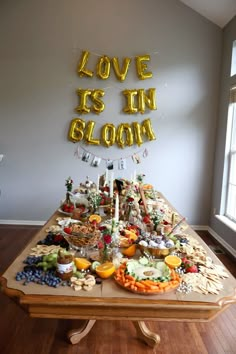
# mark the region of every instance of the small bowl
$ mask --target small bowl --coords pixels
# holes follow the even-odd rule
[[[175,247],[167,248],[162,249],[149,247],[143,246],[138,244],[138,248],[140,249],[141,253],[145,255],[146,254],[153,256],[151,257],[159,258],[163,258],[167,256],[173,251],[174,251]]]

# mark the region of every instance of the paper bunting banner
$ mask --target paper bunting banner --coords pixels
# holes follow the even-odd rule
[[[114,164],[112,160],[107,160],[106,162],[106,166],[108,170],[113,170],[114,168]]]
[[[101,162],[101,158],[100,158],[96,156],[95,155],[91,163],[92,168],[93,167],[98,167],[99,166]]]
[[[133,153],[132,158],[134,162],[134,163],[139,164],[141,163],[141,159],[139,155],[138,154],[134,154]]]
[[[125,170],[127,167],[126,163],[126,159],[120,158],[122,159],[118,160],[118,169],[121,170]]]
[[[82,155],[82,158],[81,158],[83,162],[84,162],[88,163],[91,157],[91,153],[90,153],[86,151],[84,151]]]
[[[148,155],[148,151],[146,147],[144,150],[140,150],[135,153],[121,158],[117,158],[112,160],[104,157],[98,156],[92,153],[85,148],[78,144],[76,147],[74,154],[77,158],[82,160],[82,161],[87,163],[91,161],[90,166],[93,167],[97,167],[102,163],[100,162],[105,161],[106,167],[107,169],[112,170],[113,170],[115,166],[114,164],[117,163],[117,167],[119,170],[123,170],[127,169],[127,159],[131,157],[133,161],[136,165],[141,163],[141,156],[145,159]]]

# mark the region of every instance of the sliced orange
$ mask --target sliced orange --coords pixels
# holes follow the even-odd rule
[[[101,216],[96,214],[92,214],[91,216],[90,214],[89,221],[90,222],[92,223],[94,220],[98,225],[102,220]]]
[[[136,241],[138,237],[135,232],[125,229],[124,232],[125,230],[125,235],[130,239],[134,241]]]
[[[90,263],[86,258],[74,258],[75,266],[76,264],[77,269],[82,270],[82,269],[84,270],[88,269],[91,265],[91,261]]]
[[[171,255],[169,255],[165,257],[165,263],[171,268],[175,268],[180,266],[182,262],[181,260],[182,259],[177,256]]]
[[[95,270],[99,277],[104,279],[110,277],[115,271],[115,267],[113,263],[111,262],[107,262],[102,264],[98,266],[97,266]]]
[[[123,248],[121,251],[123,255],[130,257],[134,256],[136,252],[136,248],[137,248],[136,244],[132,244],[132,245],[126,248]]]

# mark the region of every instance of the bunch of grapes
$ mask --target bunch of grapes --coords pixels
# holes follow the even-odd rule
[[[68,250],[69,249],[69,245],[67,241],[65,239],[61,234],[54,234],[50,232],[44,239],[39,241],[38,244],[50,246],[51,245],[57,245]]]

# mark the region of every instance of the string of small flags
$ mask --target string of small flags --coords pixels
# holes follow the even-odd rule
[[[131,158],[134,164],[139,164],[141,163],[142,158],[146,158],[148,156],[148,152],[147,148],[138,151],[134,153],[121,158],[112,159],[108,158],[101,157],[94,154],[80,145],[78,144],[73,155],[82,161],[86,163],[90,164],[91,167],[98,167],[102,161],[105,161],[106,167],[109,170],[113,170],[115,166],[115,164],[117,164],[118,170],[123,170],[127,169],[127,159]]]

